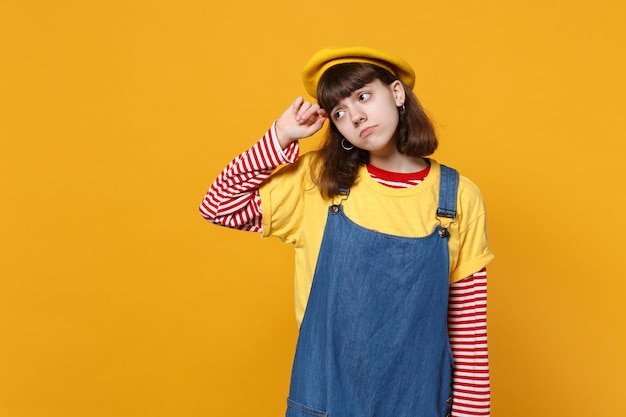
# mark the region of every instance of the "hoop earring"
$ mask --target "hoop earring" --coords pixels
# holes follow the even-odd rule
[[[348,148],[345,144],[346,140],[344,137],[341,142],[341,146],[344,150],[349,151],[353,149],[354,149],[354,145],[353,145],[348,142],[350,145]]]
[[[401,113],[405,111],[405,105],[403,104],[399,107],[398,108],[400,112]]]

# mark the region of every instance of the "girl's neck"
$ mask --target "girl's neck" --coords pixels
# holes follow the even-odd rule
[[[397,153],[383,158],[381,158],[370,154],[370,164],[380,169],[391,172],[400,173],[409,173],[421,171],[429,166],[429,163],[423,158],[415,158]]]

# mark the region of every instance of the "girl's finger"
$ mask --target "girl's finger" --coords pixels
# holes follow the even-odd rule
[[[298,112],[303,101],[303,98],[300,96],[298,96],[292,104],[292,110],[294,114]]]
[[[321,109],[320,108],[318,104],[313,104],[302,114],[300,115],[302,119],[308,119],[312,117],[313,116],[317,117]]]
[[[300,121],[306,118],[304,115],[305,115],[310,108],[311,107],[311,103],[307,101],[303,102],[298,111],[296,115],[296,121]]]

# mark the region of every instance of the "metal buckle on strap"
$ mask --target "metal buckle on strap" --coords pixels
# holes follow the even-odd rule
[[[443,208],[437,208],[437,214],[436,218],[439,223],[439,228],[438,233],[440,237],[445,238],[450,236],[449,228],[451,225],[456,223],[456,217],[457,213],[456,210],[452,210]],[[441,221],[443,220],[447,223],[445,224]]]
[[[331,207],[330,205],[330,210],[331,214],[335,215],[336,214],[342,209],[342,203],[348,199],[350,190],[349,189],[341,188],[339,193],[340,199],[339,204],[335,203],[335,197],[333,197]]]
[[[456,210],[453,210],[439,207],[437,210],[437,217],[443,217],[455,219],[457,215],[457,214]]]

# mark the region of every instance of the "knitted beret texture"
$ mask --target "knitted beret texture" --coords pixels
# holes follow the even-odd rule
[[[331,67],[343,63],[361,62],[373,64],[384,68],[391,72],[403,82],[412,90],[415,82],[415,75],[411,66],[401,58],[393,54],[370,47],[360,46],[353,47],[326,47],[315,53],[305,65],[302,72],[303,83],[306,90],[310,96],[316,98],[318,84],[321,77],[326,70]]]

